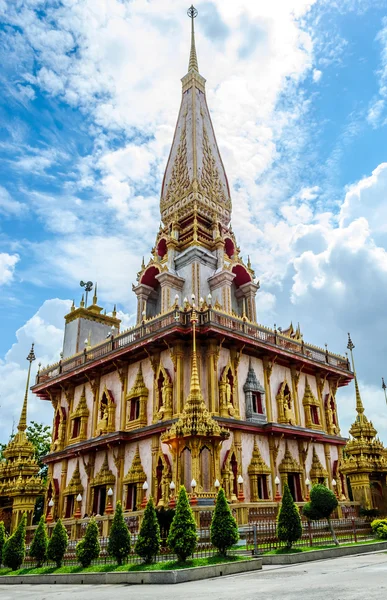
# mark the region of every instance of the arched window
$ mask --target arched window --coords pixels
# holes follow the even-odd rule
[[[157,490],[156,501],[156,506],[158,503],[162,497],[162,482],[164,467],[161,457],[160,456],[156,469]]]
[[[212,483],[211,470],[211,453],[208,447],[204,446],[201,450],[200,455],[200,475],[202,490],[205,492],[210,492]]]
[[[164,373],[160,370],[159,376],[157,382],[157,410],[159,411],[163,405],[163,389],[165,381]]]
[[[186,447],[181,454],[181,462],[180,460],[181,468],[181,482],[185,487],[188,492],[191,491],[192,472],[191,465],[191,454],[190,449]]]

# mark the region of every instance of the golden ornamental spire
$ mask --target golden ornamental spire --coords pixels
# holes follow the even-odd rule
[[[194,20],[198,14],[198,12],[195,7],[191,5],[187,12],[188,15],[191,19],[191,45],[188,71],[193,71],[199,72],[198,65],[196,49],[195,43],[195,39]]]
[[[34,342],[32,345],[29,355],[26,357],[29,362],[28,372],[25,393],[24,400],[22,410],[18,427],[18,432],[24,432],[27,428],[27,409],[28,395],[30,378],[31,368],[32,363],[35,359],[34,348]]]
[[[201,393],[200,388],[200,383],[199,379],[197,363],[196,346],[196,324],[198,320],[196,310],[194,304],[193,306],[191,318],[191,322],[193,327],[193,347],[192,366],[191,375],[190,390],[190,394],[195,395]]]
[[[353,350],[355,347],[351,339],[350,334],[349,332],[348,334],[348,341],[347,348],[350,350],[352,366],[354,374],[355,387],[356,399],[356,410],[359,415],[362,415],[364,412],[364,407],[361,399],[360,392],[358,384],[356,371],[355,367],[353,354]]]
[[[97,305],[97,282],[95,285],[93,299],[93,305]]]

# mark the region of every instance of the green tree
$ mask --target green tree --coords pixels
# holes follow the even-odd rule
[[[331,519],[331,515],[338,505],[338,501],[335,494],[324,485],[318,484],[313,486],[310,495],[310,502],[304,505],[303,514],[310,520],[317,520],[326,519],[328,523],[334,543],[338,546],[339,544],[333,526]]]
[[[6,540],[6,533],[4,523],[3,521],[0,521],[0,567],[2,563],[3,551]]]
[[[51,439],[51,427],[31,420],[26,430],[27,439],[33,444],[35,451],[35,458],[39,465],[40,469],[39,475],[45,480],[47,476],[47,466],[42,462],[42,458],[50,451]]]
[[[87,526],[85,534],[82,540],[77,543],[76,550],[76,555],[83,568],[89,567],[93,561],[99,557],[100,553],[99,532],[97,524],[94,518],[91,518]]]
[[[25,541],[26,535],[26,525],[27,519],[26,514],[23,514],[19,524],[14,533],[9,537],[5,543],[3,551],[3,560],[4,566],[11,568],[12,570],[16,570],[20,568],[24,560],[26,552],[26,545]]]
[[[170,529],[167,540],[168,546],[177,556],[179,561],[185,562],[187,557],[193,554],[197,545],[197,537],[196,526],[192,510],[189,503],[187,493],[184,486],[181,485],[175,513]]]
[[[46,526],[44,517],[42,516],[36,529],[33,540],[31,544],[29,553],[31,557],[35,558],[38,568],[41,568],[47,557],[48,539]]]
[[[63,562],[64,556],[66,552],[68,544],[68,535],[66,529],[63,524],[61,519],[58,519],[48,543],[47,555],[48,559],[56,563],[57,568],[61,567]]]
[[[302,528],[300,514],[297,506],[294,501],[288,485],[285,483],[281,506],[280,509],[277,522],[277,533],[278,539],[285,542],[287,549],[291,549],[294,542],[301,538],[302,534]]]
[[[144,563],[151,563],[153,558],[159,551],[161,542],[159,522],[158,521],[152,497],[150,497],[146,506],[140,530],[135,546],[135,552],[144,559]]]
[[[236,544],[239,538],[239,534],[236,521],[232,514],[226,498],[224,490],[220,488],[217,496],[215,508],[211,524],[211,544],[216,547],[221,555],[226,555],[229,548]]]
[[[109,555],[114,557],[118,565],[122,565],[125,560],[127,560],[130,553],[131,544],[130,533],[123,516],[122,505],[118,500],[116,507],[110,532],[107,550]]]

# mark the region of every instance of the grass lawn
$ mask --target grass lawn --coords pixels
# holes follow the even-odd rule
[[[0,569],[0,575],[52,574],[67,573],[88,573],[101,572],[128,571],[132,572],[141,571],[168,570],[172,570],[213,565],[222,563],[248,559],[251,557],[245,556],[230,556],[226,557],[216,556],[205,558],[198,558],[185,561],[187,562],[171,561],[166,561],[149,564],[129,564],[118,566],[113,564],[95,565],[84,569],[80,566],[64,566],[60,568],[51,567],[33,568],[26,568],[13,571],[7,568]]]
[[[294,548],[287,550],[284,548],[280,548],[273,550],[262,553],[266,555],[291,554],[294,554],[302,552],[307,552],[320,550],[327,549],[331,549],[339,547],[358,546],[361,546],[377,542],[381,542],[383,540],[376,539],[372,539],[364,541],[355,543],[351,542],[346,543],[342,543],[341,542],[339,546],[335,546],[334,544],[304,547],[300,548]]]

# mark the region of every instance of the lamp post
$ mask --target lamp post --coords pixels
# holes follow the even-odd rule
[[[169,503],[169,507],[173,509],[176,505],[175,490],[175,484],[172,480],[169,485],[170,492],[171,494]]]
[[[111,486],[107,492],[107,497],[108,499],[107,504],[105,510],[106,514],[111,514],[114,512],[112,503],[113,491]]]
[[[216,479],[214,483],[215,491],[216,489],[216,494],[214,500],[214,504],[216,504],[217,496],[219,491],[220,485],[220,483],[218,479]]]
[[[276,502],[280,502],[281,500],[281,495],[279,491],[280,480],[278,476],[275,477],[275,482],[276,490],[274,499]]]
[[[54,504],[54,502],[52,498],[51,497],[48,503],[48,512],[46,517],[46,521],[47,523],[51,523],[53,520],[53,516],[52,512]]]
[[[191,499],[190,502],[191,505],[196,505],[198,502],[197,498],[195,494],[195,489],[197,485],[197,483],[195,479],[192,479],[191,483],[192,493]]]
[[[77,519],[81,518],[81,511],[82,495],[79,493],[76,498],[77,505],[76,510],[74,514],[74,518]]]
[[[244,502],[245,498],[243,491],[243,477],[240,475],[239,474],[237,481],[237,482],[239,486],[238,497],[238,501],[240,502]]]
[[[306,494],[306,498],[305,498],[307,502],[310,500],[310,485],[311,483],[308,477],[305,481],[305,484],[307,489]]]
[[[146,480],[143,484],[142,487],[143,493],[143,497],[141,505],[141,508],[145,508],[147,504],[147,491],[149,487],[149,486]]]

